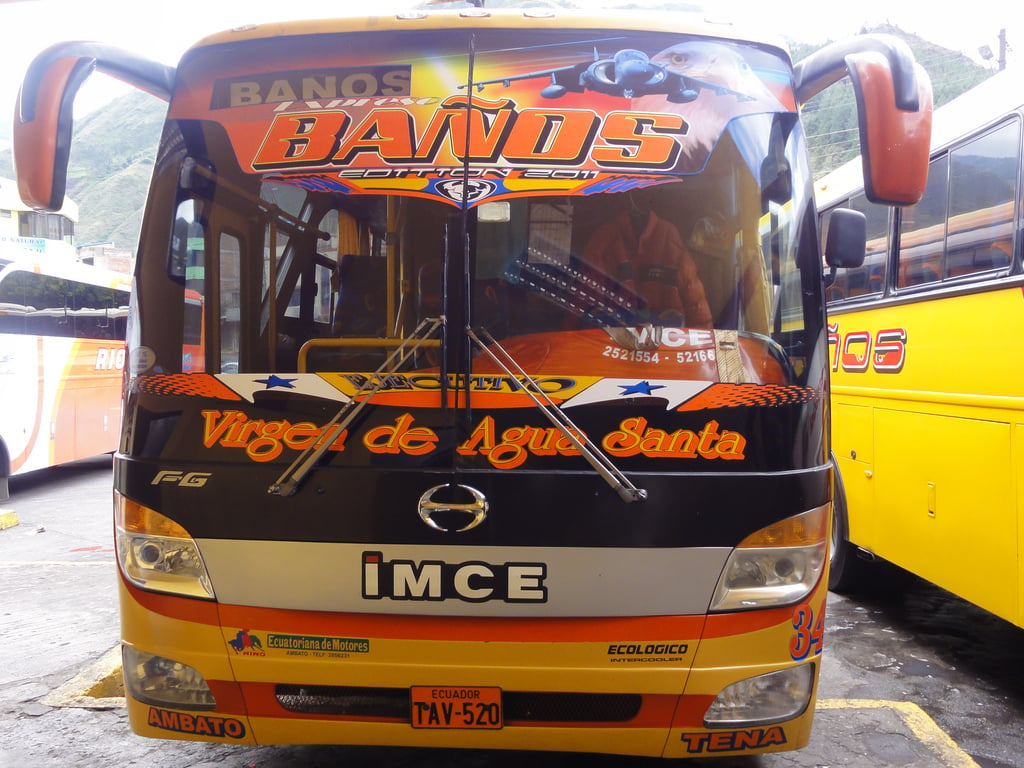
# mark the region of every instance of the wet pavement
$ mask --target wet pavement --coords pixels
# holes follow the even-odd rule
[[[286,768],[411,766],[484,768],[531,764],[531,768],[656,766],[664,761],[598,755],[308,746],[255,748],[142,739],[129,733],[117,672],[117,611],[110,515],[110,458],[87,461],[12,481],[12,500],[0,504],[0,764],[0,768],[101,765],[181,767]],[[1024,765],[1024,632],[917,580],[893,578],[882,591],[864,596],[830,596],[817,716],[810,745],[802,751],[746,758],[694,759],[684,763],[690,768],[867,767],[963,768],[1015,768]]]

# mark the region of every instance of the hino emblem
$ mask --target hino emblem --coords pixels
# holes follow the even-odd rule
[[[474,488],[460,484],[445,484],[432,487],[422,494],[418,503],[419,516],[427,525],[437,530],[447,532],[451,531],[460,532],[472,529],[484,521],[489,507],[488,501],[482,492]],[[460,489],[471,496],[471,500],[464,502],[441,501],[434,497],[448,496],[452,489]],[[450,526],[449,520],[456,519],[461,515],[468,515],[470,520],[460,527],[447,527],[437,521],[442,520]]]

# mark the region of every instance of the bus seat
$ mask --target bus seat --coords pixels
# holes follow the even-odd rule
[[[910,287],[933,282],[939,282],[940,276],[936,270],[930,266],[926,265],[916,265],[908,268],[904,274],[904,279],[901,287]]]
[[[443,276],[442,264],[438,261],[431,261],[421,266],[417,271],[416,294],[417,320],[422,320],[429,317],[439,317],[443,311],[443,305],[441,284]]]
[[[365,255],[345,254],[340,258],[338,268],[340,284],[338,299],[333,322],[333,335],[338,336],[367,337],[386,337],[386,260],[380,257]]]
[[[482,280],[475,280],[473,288],[473,325],[485,327],[493,335],[499,338],[506,335],[508,327],[507,310],[507,282],[500,278],[490,278]],[[419,267],[416,283],[417,293],[416,299],[417,319],[422,320],[429,317],[439,317],[443,312],[443,305],[441,284],[443,277],[441,262],[430,262]]]
[[[856,270],[848,273],[848,296],[853,297],[864,295],[869,292],[868,281],[868,275],[861,267]]]
[[[873,266],[870,271],[868,282],[868,289],[869,293],[882,293],[884,289],[885,279],[885,272],[883,266]]]
[[[842,288],[834,284],[826,287],[826,301],[837,301],[845,298],[845,294]]]
[[[332,333],[337,338],[383,338],[387,336],[386,304],[386,258],[368,255],[346,254],[339,259],[338,271],[339,283],[338,298],[332,325]],[[347,347],[321,351],[312,370],[361,371],[373,371],[387,358],[387,351],[384,347]]]
[[[1010,262],[1010,245],[1002,243],[994,243],[988,247],[976,251],[974,257],[972,266],[975,271],[985,271],[1007,266]]]

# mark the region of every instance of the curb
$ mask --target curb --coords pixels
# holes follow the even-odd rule
[[[41,700],[43,704],[53,707],[74,707],[94,709],[113,709],[126,707],[121,670],[121,648],[119,643],[108,651],[99,659],[66,683],[47,695]]]

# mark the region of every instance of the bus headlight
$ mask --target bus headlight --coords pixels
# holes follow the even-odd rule
[[[705,713],[704,720],[705,727],[734,727],[771,724],[791,719],[803,713],[809,704],[813,689],[814,673],[814,663],[808,663],[740,681],[730,685],[721,691]]]
[[[755,532],[743,540],[730,555],[715,590],[709,610],[715,612],[769,607],[796,603],[809,594],[821,577],[827,558],[829,507],[825,505],[779,522]]]
[[[205,680],[199,672],[190,666],[159,656],[147,653],[126,645],[122,645],[123,676],[126,689],[133,698],[146,704],[191,710],[207,710],[216,708],[216,701]]]
[[[155,511],[115,493],[114,502],[117,557],[121,570],[132,583],[144,589],[206,599],[214,599],[215,595],[204,563],[195,542],[184,528],[168,518]]]

